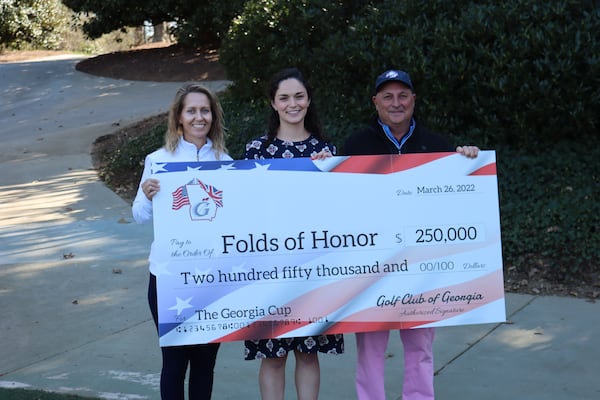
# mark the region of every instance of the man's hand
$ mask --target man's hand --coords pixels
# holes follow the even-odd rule
[[[457,146],[456,151],[457,152],[469,158],[476,158],[478,155],[480,149],[476,146]]]

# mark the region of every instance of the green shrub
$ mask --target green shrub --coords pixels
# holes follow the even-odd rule
[[[295,66],[301,69],[307,77],[316,76],[315,71],[327,64],[328,59],[317,59],[312,55],[322,44],[325,39],[339,31],[345,31],[349,20],[356,14],[360,14],[368,2],[357,1],[293,0],[282,1],[272,0],[246,0],[242,14],[233,20],[228,34],[221,46],[220,61],[227,69],[229,78],[235,82],[235,94],[254,99],[264,96],[266,82],[273,73],[285,67]]]
[[[33,0],[2,0],[0,4],[0,52],[5,48],[20,50],[35,48],[54,50],[61,47],[61,37],[67,29],[70,15],[68,9],[58,0],[37,1]]]
[[[503,247],[505,266],[514,265],[524,272],[533,269],[551,271],[550,275],[556,280],[582,280],[591,281],[593,274],[600,272],[598,261],[600,257],[600,204],[597,200],[600,195],[600,139],[595,138],[585,143],[563,141],[543,153],[536,154],[504,148],[497,150],[497,160]]]
[[[226,124],[227,146],[228,151],[231,156],[236,159],[243,158],[245,150],[245,145],[250,139],[266,134],[267,114],[269,106],[265,98],[241,102],[228,91],[220,95],[220,99],[224,112],[224,117]]]
[[[418,93],[418,112],[431,128],[452,134],[457,140],[475,142],[486,148],[505,144],[535,149],[562,139],[593,135],[599,126],[600,80],[600,9],[595,1],[553,0],[541,3],[529,0],[448,2],[441,0],[424,0],[347,2],[248,0],[240,17],[235,20],[221,50],[221,61],[235,84],[232,90],[242,98],[256,99],[263,95],[264,82],[275,70],[292,65],[299,67],[310,80],[331,135],[341,141],[358,119],[363,121],[372,111],[370,97],[375,77],[385,69],[393,67],[405,69],[412,74]]]
[[[167,127],[165,122],[157,125],[149,129],[148,132],[124,141],[120,146],[113,151],[105,154],[101,164],[107,166],[100,169],[99,175],[106,185],[118,192],[121,188],[117,186],[124,181],[123,176],[134,178],[136,184],[138,183],[144,166],[145,156],[150,153],[163,146],[164,142],[164,137]]]
[[[173,32],[179,44],[183,46],[192,48],[196,47],[200,44],[218,44],[226,34],[231,21],[236,14],[242,9],[244,0],[230,0],[226,1],[218,0],[205,0],[200,8],[198,2],[177,2],[175,15],[185,17],[176,17],[177,24],[173,27]]]

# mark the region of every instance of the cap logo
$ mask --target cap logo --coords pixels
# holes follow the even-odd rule
[[[388,71],[385,76],[387,78],[395,78],[399,75],[397,71]]]

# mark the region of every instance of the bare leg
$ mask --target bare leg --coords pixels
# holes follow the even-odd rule
[[[317,353],[308,354],[296,351],[294,354],[296,358],[295,379],[297,395],[298,400],[317,400],[320,386],[320,367]]]
[[[284,400],[285,376],[285,369],[287,357],[283,357],[281,358],[267,358],[262,360],[259,372],[259,383],[262,400]]]

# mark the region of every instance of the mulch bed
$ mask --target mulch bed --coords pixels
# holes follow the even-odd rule
[[[219,62],[218,50],[211,46],[187,49],[175,44],[164,47],[160,45],[153,46],[149,45],[124,52],[116,52],[104,54],[83,60],[76,65],[77,70],[94,75],[118,79],[163,82],[178,82],[216,80],[226,80],[226,74]]]

